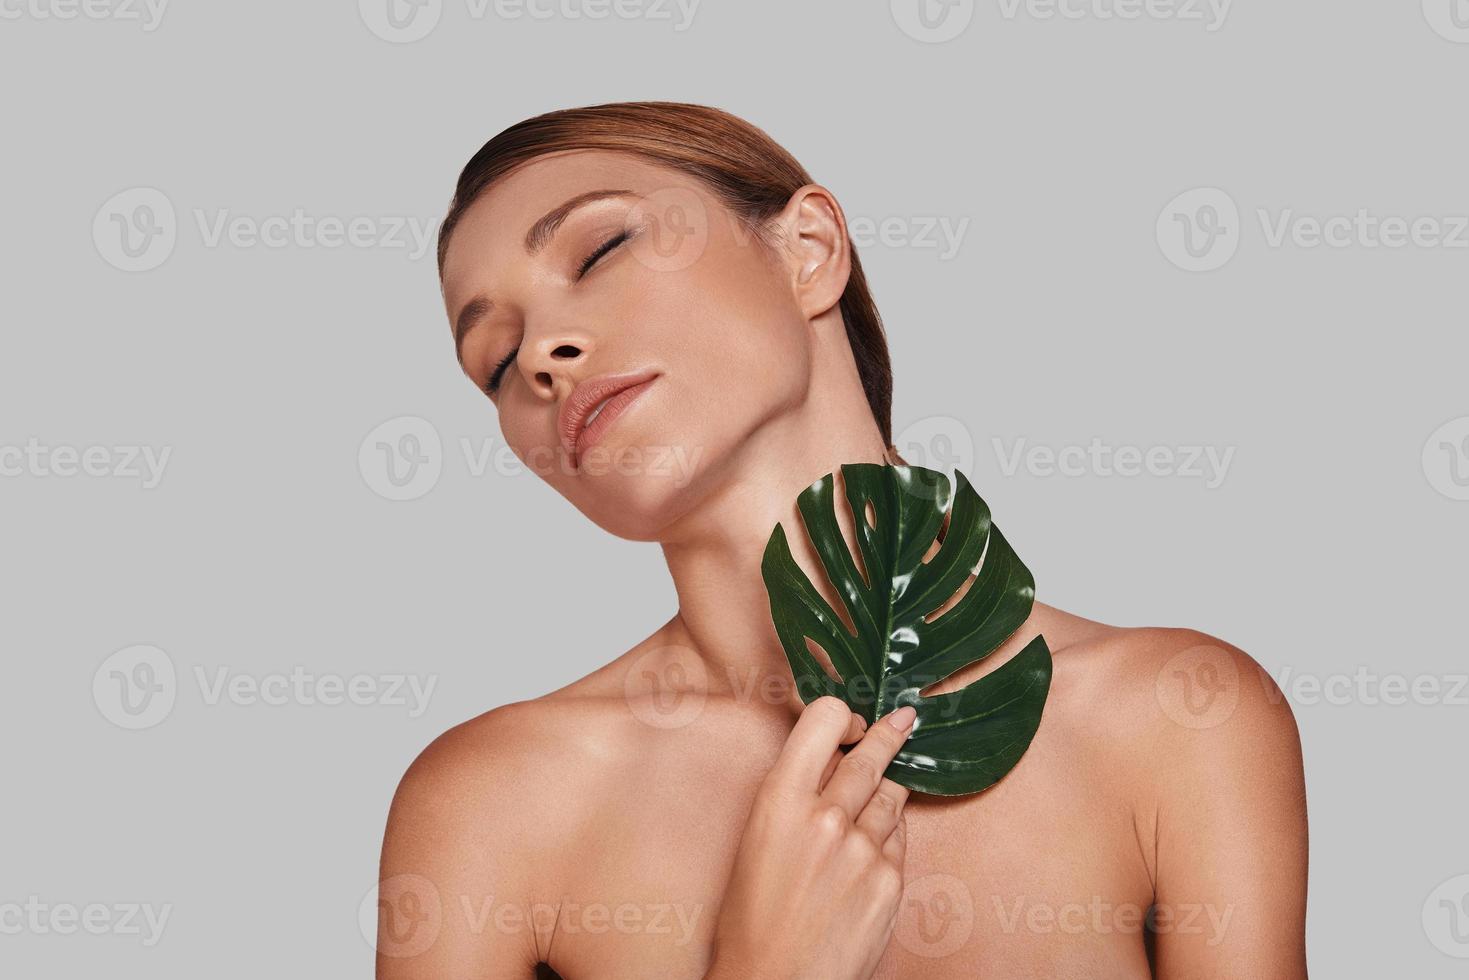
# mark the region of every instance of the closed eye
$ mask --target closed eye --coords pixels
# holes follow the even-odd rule
[[[613,249],[627,240],[631,237],[630,232],[625,229],[601,244],[582,260],[577,269],[576,279],[580,280],[598,260]]]
[[[628,230],[624,229],[599,245],[579,263],[575,277],[578,282],[599,259],[632,237],[632,233]],[[494,394],[499,390],[504,373],[513,362],[518,354],[518,346],[496,365],[484,386],[485,393]]]
[[[518,354],[519,348],[518,346],[496,365],[490,375],[484,387],[487,394],[493,394],[497,392],[501,384],[503,374]]]

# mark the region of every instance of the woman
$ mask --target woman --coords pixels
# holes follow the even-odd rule
[[[486,144],[465,167],[440,235],[440,276],[461,367],[495,404],[506,443],[556,490],[611,534],[661,545],[680,600],[677,614],[641,643],[583,679],[537,699],[498,707],[443,734],[410,766],[391,807],[382,859],[379,977],[872,977],[1304,977],[1306,822],[1299,740],[1288,704],[1250,656],[1193,630],[1107,627],[1041,604],[998,654],[942,681],[931,693],[961,688],[1043,633],[1054,655],[1054,676],[1039,731],[1018,767],[987,792],[953,799],[912,794],[880,775],[907,735],[908,709],[864,726],[835,698],[802,705],[774,630],[759,562],[772,528],[782,522],[806,574],[841,608],[803,534],[794,499],[813,480],[850,462],[901,462],[890,442],[890,372],[884,337],[838,202],[762,131],[710,107],[636,102],[556,112],[515,125]]]

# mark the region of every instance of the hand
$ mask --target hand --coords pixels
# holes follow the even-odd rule
[[[909,790],[881,775],[911,733],[914,711],[906,706],[883,717],[863,734],[864,722],[838,699],[827,695],[811,703],[804,710],[755,797],[716,923],[711,978],[865,980],[873,973],[895,926],[903,884],[902,873],[906,838],[902,812]],[[844,756],[838,746],[860,739]]]

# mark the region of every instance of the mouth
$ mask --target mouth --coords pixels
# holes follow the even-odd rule
[[[617,419],[649,386],[659,373],[651,369],[625,374],[599,376],[579,383],[562,407],[558,422],[563,449],[579,463],[581,454],[595,444]]]

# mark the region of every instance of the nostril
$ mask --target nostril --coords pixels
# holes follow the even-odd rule
[[[577,357],[580,353],[579,349],[571,345],[561,345],[554,349],[552,353],[552,357],[570,358]]]

